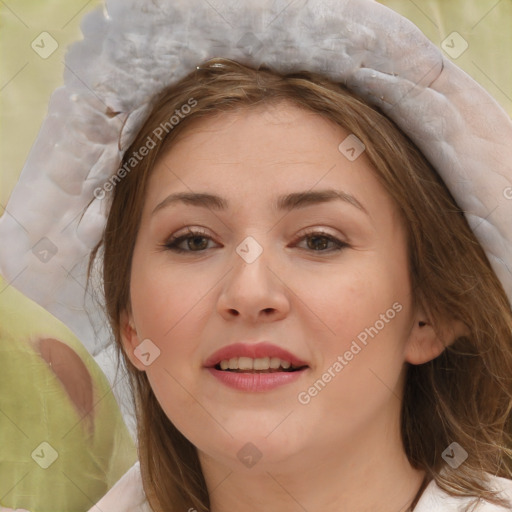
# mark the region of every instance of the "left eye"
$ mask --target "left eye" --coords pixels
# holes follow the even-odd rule
[[[348,246],[349,245],[332,236],[322,232],[313,232],[302,236],[299,240],[308,240],[307,244],[307,248],[315,252],[326,252],[340,250]],[[329,243],[335,245],[329,251],[323,250],[328,247]]]
[[[172,236],[162,247],[178,253],[193,252],[202,252],[208,249],[208,241],[213,241],[205,232],[190,230],[185,235],[177,236]],[[307,246],[306,250],[310,250],[314,252],[327,252],[341,250],[349,245],[332,236],[322,232],[316,232],[303,235],[293,243],[298,246],[297,241],[307,240]],[[180,246],[186,241],[186,249]],[[329,244],[335,246],[328,249]]]

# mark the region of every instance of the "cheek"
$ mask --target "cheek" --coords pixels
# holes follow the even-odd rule
[[[328,296],[322,297],[326,319],[331,331],[322,346],[322,358],[313,380],[325,377],[330,382],[320,393],[314,407],[329,408],[336,418],[351,410],[357,417],[369,419],[372,414],[399,393],[399,384],[404,362],[404,351],[410,327],[411,310],[409,280],[406,265],[398,258],[386,261],[375,254],[358,258],[359,263],[350,267],[350,271],[341,273],[331,279],[328,289]]]
[[[216,427],[211,417],[198,399],[201,395],[190,378],[190,370],[186,371],[179,363],[180,357],[173,349],[173,360],[177,364],[173,365],[164,352],[146,371],[148,379],[153,392],[165,414],[177,429],[195,445],[204,438],[205,427],[207,424],[210,430]]]
[[[158,263],[146,264],[142,258],[134,258],[131,289],[132,309],[134,320],[140,340],[148,339],[157,347],[152,349],[156,355],[152,357],[151,364],[144,368],[153,391],[163,410],[180,431],[190,433],[190,415],[200,418],[203,422],[208,419],[201,416],[204,412],[197,405],[198,390],[193,379],[201,365],[198,349],[200,345],[203,320],[211,309],[211,305],[205,296],[205,282],[193,272],[180,272]]]
[[[190,320],[201,311],[201,303],[203,302],[208,289],[207,282],[198,273],[180,269],[173,268],[159,261],[145,261],[144,257],[134,257],[131,279],[131,301],[135,324],[140,335],[149,338],[162,341],[166,344],[173,342],[184,329],[193,328],[196,323]]]
[[[139,340],[151,340],[145,342],[150,349],[150,364],[144,368],[155,394],[163,409],[170,417],[179,419],[181,407],[190,406],[190,395],[183,389],[191,389],[190,378],[201,364],[198,358],[201,326],[198,316],[204,315],[205,302],[200,300],[204,292],[194,273],[173,272],[160,263],[145,264],[144,258],[134,256],[131,286],[131,302],[133,317]],[[179,410],[173,410],[176,403],[180,404]]]
[[[326,276],[321,286],[317,275],[313,275],[309,278],[302,276],[300,282],[300,288],[296,288],[298,296],[303,297],[304,311],[301,318],[318,318],[321,322],[321,330],[327,333],[325,339],[331,341],[327,344],[329,356],[340,351],[348,350],[352,341],[358,337],[364,341],[366,335],[369,340],[368,330],[375,334],[375,327],[379,333],[379,339],[391,337],[398,343],[398,334],[403,332],[409,311],[410,295],[409,279],[405,267],[400,268],[400,261],[396,266],[382,263],[376,254],[357,255],[357,264],[348,264],[339,271]]]
[[[397,274],[389,266],[364,264],[364,270],[354,269],[330,281],[327,295],[318,296],[316,300],[324,309],[323,314],[330,331],[317,345],[322,352],[322,356],[314,375],[303,391],[313,398],[307,409],[312,415],[315,410],[323,419],[322,429],[328,432],[346,429],[346,434],[351,435],[369,421],[373,421],[386,404],[393,403],[400,392],[399,384],[404,362],[403,352],[407,338],[411,312],[407,272]],[[328,385],[317,384],[319,380],[327,381]]]

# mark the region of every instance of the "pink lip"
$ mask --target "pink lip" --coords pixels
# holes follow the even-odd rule
[[[237,343],[224,347],[213,354],[207,359],[204,365],[212,375],[224,384],[232,388],[243,391],[251,391],[255,392],[268,391],[280,386],[294,381],[301,377],[304,372],[308,369],[307,363],[301,360],[289,352],[275,345],[265,342],[261,342],[256,344],[251,344]],[[305,368],[291,372],[247,373],[230,372],[226,371],[218,370],[214,367],[221,362],[220,361],[235,357],[248,357],[252,358],[275,357],[288,361],[294,366]]]
[[[292,372],[255,373],[240,373],[217,370],[214,367],[206,368],[214,377],[227,386],[242,391],[257,392],[268,391],[276,388],[282,385],[290,383],[301,377],[307,369],[306,368]]]
[[[307,366],[306,362],[301,360],[286,350],[267,342],[262,342],[254,344],[237,343],[226,346],[217,351],[213,354],[205,361],[204,366],[208,368],[212,368],[223,360],[230,359],[236,357],[248,357],[253,358],[276,357],[288,361],[294,366]]]

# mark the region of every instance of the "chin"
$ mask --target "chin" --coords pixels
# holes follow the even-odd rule
[[[249,429],[246,425],[235,426],[231,424],[227,429],[233,438],[225,431],[220,435],[213,435],[204,440],[204,430],[202,435],[202,439],[195,443],[199,450],[212,459],[223,464],[233,471],[242,471],[249,469],[254,473],[264,472],[277,469],[282,465],[289,466],[291,458],[298,455],[305,447],[304,432],[296,432],[291,432],[289,428],[285,427],[286,420],[279,426],[282,416],[278,422],[273,422],[255,417]],[[314,435],[310,435],[309,440],[314,439]]]

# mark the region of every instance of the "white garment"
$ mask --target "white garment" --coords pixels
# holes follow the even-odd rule
[[[138,460],[96,505],[91,508],[88,512],[153,512],[147,501],[144,493],[140,471],[140,465]]]
[[[146,500],[142,486],[139,463],[137,462],[116,484],[89,512],[153,512]],[[459,498],[451,496],[438,487],[433,479],[424,490],[413,512],[461,512],[464,506],[471,502],[475,498]],[[490,475],[493,488],[502,492],[502,496],[512,501],[512,480]],[[474,510],[474,512],[510,512],[512,509],[503,508],[488,502],[481,502]]]

